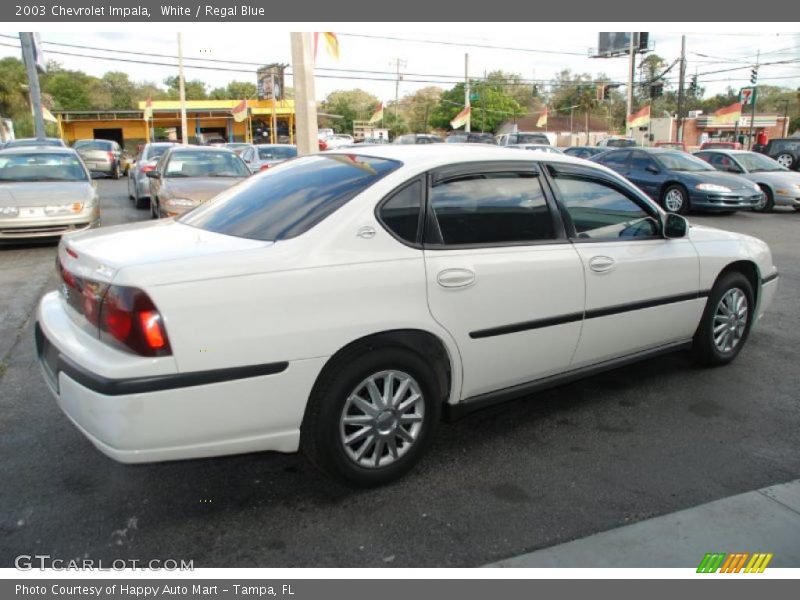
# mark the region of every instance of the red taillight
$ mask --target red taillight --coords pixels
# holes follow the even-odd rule
[[[262,171],[267,170],[269,168],[269,164],[263,164],[260,168],[259,170]]]
[[[107,153],[109,161],[113,163],[115,159],[114,153],[110,151]]]
[[[57,258],[57,267],[64,285],[63,291],[67,303],[89,323],[97,329],[98,337],[113,346],[144,356],[162,356],[171,354],[169,340],[160,314],[149,296],[141,289],[125,286],[115,286],[82,278],[72,273]]]
[[[319,140],[319,150],[322,151],[327,150],[328,145],[327,145],[326,141],[322,140]]]
[[[149,347],[155,350],[163,348],[166,346],[165,333],[162,328],[160,314],[156,311],[147,311],[139,313],[139,320],[143,330],[145,339]]]
[[[155,163],[151,163],[153,164],[146,164],[142,166],[141,171],[145,173],[148,172],[153,171],[155,168]]]

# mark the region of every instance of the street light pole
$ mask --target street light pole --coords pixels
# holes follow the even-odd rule
[[[683,119],[685,96],[685,77],[686,61],[685,57],[686,47],[686,36],[682,34],[680,68],[679,79],[678,102],[678,112],[677,117],[678,121],[677,136],[677,142],[683,142],[683,127],[684,123]]]
[[[33,45],[33,34],[29,32],[20,32],[19,35],[21,43],[23,58],[26,68],[29,85],[29,94],[34,120],[35,137],[43,140],[46,136],[42,107],[41,93],[38,76],[36,69]]]
[[[186,109],[185,87],[183,63],[183,54],[182,33],[178,32],[177,34],[178,54],[179,78],[179,93],[180,105],[181,127],[181,136],[182,144],[188,144],[187,118]]]
[[[629,51],[629,68],[628,77],[627,100],[626,125],[626,133],[630,138],[633,130],[627,127],[627,117],[632,114],[633,94],[633,87],[635,67],[635,60],[634,33],[630,32]]]

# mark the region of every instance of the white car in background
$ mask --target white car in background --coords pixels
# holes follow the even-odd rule
[[[720,365],[733,361],[776,293],[778,275],[768,245],[750,236],[687,224],[683,217],[665,212],[622,177],[604,167],[563,156],[476,145],[388,145],[306,156],[254,176],[180,218],[111,228],[69,236],[58,247],[61,288],[42,297],[34,331],[45,378],[64,412],[101,452],[127,464],[260,451],[303,452],[325,472],[356,485],[379,485],[400,477],[424,455],[443,413],[452,416],[666,352],[689,348],[701,364]]]

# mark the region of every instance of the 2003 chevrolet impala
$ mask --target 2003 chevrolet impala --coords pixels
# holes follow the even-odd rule
[[[567,156],[521,153],[513,149],[448,145],[368,147],[296,159],[257,175],[178,219],[108,228],[67,236],[59,246],[57,263],[63,285],[42,298],[37,315],[36,342],[45,377],[64,412],[101,452],[127,463],[204,457],[264,450],[293,452],[301,448],[323,471],[357,485],[376,485],[398,478],[422,457],[444,412],[456,414],[668,351],[690,347],[696,360],[709,365],[727,364],[740,352],[754,323],[774,298],[778,277],[768,245],[752,237],[688,224],[683,217],[667,214],[622,177],[601,166]]]

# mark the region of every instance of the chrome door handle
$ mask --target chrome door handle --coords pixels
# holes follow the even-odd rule
[[[611,270],[615,267],[615,262],[613,258],[606,256],[595,256],[590,259],[589,264],[590,269],[596,272],[602,273],[603,272],[607,272]]]
[[[475,273],[468,269],[454,268],[452,269],[446,269],[437,273],[437,281],[440,286],[447,288],[465,287],[471,285],[475,280]]]

